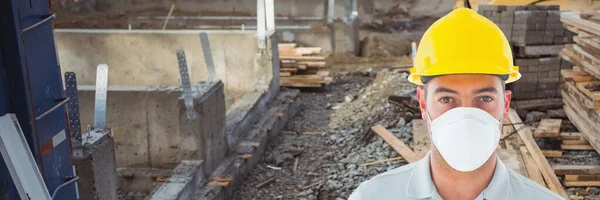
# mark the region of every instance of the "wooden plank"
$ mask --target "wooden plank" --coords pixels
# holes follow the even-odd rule
[[[600,166],[598,165],[555,165],[553,168],[555,174],[560,175],[600,175]]]
[[[296,48],[296,50],[298,53],[310,55],[308,54],[320,54],[322,49],[321,47],[300,47]]]
[[[501,141],[502,140],[511,135],[515,133],[516,132],[513,126],[511,125],[504,125],[502,129],[502,135],[500,137]],[[511,123],[507,120],[504,120],[504,124],[509,124]],[[508,147],[509,146],[505,147],[508,148]]]
[[[280,76],[283,77],[290,77],[292,75],[291,72],[280,72]]]
[[[560,133],[560,138],[563,140],[579,140],[583,139],[583,138],[580,132],[564,132]]]
[[[409,163],[415,162],[419,160],[420,160],[419,156],[414,152],[400,140],[390,132],[382,126],[380,125],[376,125],[371,128],[373,131],[381,137]]]
[[[279,61],[283,64],[290,64],[297,63],[297,61],[293,60],[281,60]]]
[[[562,157],[562,153],[564,153],[560,150],[542,150],[543,155],[547,158],[558,158]]]
[[[279,52],[280,59],[283,56],[301,56],[304,55],[298,52],[294,49],[280,49]]]
[[[280,72],[296,72],[299,70],[296,68],[280,68]]]
[[[326,67],[326,62],[324,61],[319,61],[315,62],[311,61],[304,61],[302,62],[298,62],[298,64],[303,64],[309,66],[307,67],[312,67],[321,68]]]
[[[600,141],[597,134],[600,129],[597,125],[599,123],[594,123],[595,120],[588,118],[590,117],[585,117],[585,112],[581,112],[582,108],[576,104],[571,96],[567,95],[562,95],[565,102],[565,106],[564,110],[571,122],[578,128],[582,135],[594,148],[596,152],[600,152]],[[573,106],[579,107],[579,109],[575,109],[574,110]],[[574,111],[579,110],[579,112]]]
[[[563,120],[559,119],[542,119],[535,131],[534,133],[534,137],[541,137],[558,138],[559,136],[560,130],[560,126]]]
[[[565,180],[568,181],[600,181],[600,175],[567,175],[569,174],[565,175]]]
[[[296,48],[297,46],[297,44],[295,43],[279,43],[278,46],[279,49],[289,49]]]
[[[330,72],[328,71],[318,71],[316,74],[316,75],[324,77],[328,77],[330,74]]]
[[[501,149],[497,149],[496,153],[500,159],[505,165],[507,167],[526,177],[528,177],[528,173],[522,157],[520,151],[515,150]]]
[[[527,128],[523,128],[524,125],[515,110],[511,109],[509,114],[509,118],[514,127],[518,132],[520,137],[524,143],[528,151],[532,155],[533,159],[540,170],[542,174],[544,179],[548,185],[548,188],[563,197],[568,198],[567,194],[562,187],[558,179],[554,173],[551,167],[544,156],[539,147],[536,143],[532,135],[531,130]]]
[[[298,60],[315,61],[321,61],[325,60],[325,57],[323,56],[280,56],[280,59],[291,60]]]
[[[430,147],[430,142],[428,129],[426,123],[426,121],[421,119],[414,119],[412,123],[413,127],[413,148],[415,152],[419,157],[419,158],[423,158],[429,151],[431,146]]]
[[[575,86],[583,93],[588,97],[594,101],[596,106],[598,106],[598,102],[600,102],[600,92],[598,92],[600,87],[600,82],[596,80],[592,81],[581,82],[575,83]]]
[[[566,150],[594,150],[594,148],[590,145],[561,145],[561,149]]]
[[[571,96],[578,99],[582,102],[586,109],[594,109],[596,108],[595,105],[592,100],[588,98],[571,82],[565,82],[563,85],[570,96]]]
[[[591,81],[595,80],[595,77],[591,76],[588,74],[581,73],[575,72],[572,70],[564,69],[566,70],[561,70],[561,75],[565,81],[573,81],[578,82]]]
[[[599,187],[600,185],[600,181],[566,181],[565,184],[566,187]]]
[[[590,21],[584,20],[580,18],[579,13],[573,12],[562,12],[561,15],[561,22],[565,23],[578,29],[583,30],[596,35],[600,35],[600,26],[597,24]]]
[[[561,51],[561,55],[564,59],[565,58],[575,65],[577,65],[583,67],[585,71],[593,75],[594,77],[599,78],[600,76],[600,70],[596,69],[596,67],[586,61],[585,61],[583,57],[576,54],[574,49],[566,48]]]
[[[531,154],[525,146],[520,146],[520,151],[522,155],[524,162],[525,165],[530,179],[543,186],[546,186],[546,183],[545,183],[542,175]]]
[[[586,140],[563,140],[562,143],[564,145],[590,145],[590,143]]]

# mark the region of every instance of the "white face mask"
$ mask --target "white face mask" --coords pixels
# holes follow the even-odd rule
[[[453,168],[458,171],[465,172],[469,172],[479,168],[488,160],[498,145],[500,137],[500,121],[481,109],[465,107],[459,107],[449,110],[430,122],[431,137],[434,144],[437,149],[446,162]]]

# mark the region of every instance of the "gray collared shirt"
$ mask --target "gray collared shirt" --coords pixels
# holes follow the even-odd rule
[[[348,200],[405,200],[428,199],[442,199],[437,192],[431,177],[429,153],[424,158],[419,161],[395,169],[376,176],[370,180],[364,182],[354,191]],[[522,200],[534,199],[539,200],[558,200],[563,198],[542,186],[505,167],[501,160],[498,158],[493,178],[488,186],[475,200]]]

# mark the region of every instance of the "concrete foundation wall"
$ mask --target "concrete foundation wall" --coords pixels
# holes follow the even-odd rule
[[[109,68],[108,82],[109,86],[180,86],[179,68],[176,56],[176,51],[181,49],[185,51],[191,82],[203,81],[208,79],[208,73],[206,67],[199,35],[200,31],[127,31],[105,30],[71,30],[57,29],[55,35],[62,72],[76,72],[79,85],[94,85],[96,68],[97,64],[108,64]],[[272,79],[271,66],[259,63],[258,47],[255,32],[216,31],[208,33],[213,58],[217,75],[225,84],[225,91],[228,96],[240,96],[253,90],[259,82],[267,82]]]
[[[162,1],[140,0],[82,0],[78,1],[72,0],[62,0],[64,2],[71,2],[66,4],[58,3],[60,0],[52,0],[54,9],[61,12],[76,12],[93,11],[113,13],[139,13],[144,11],[159,10],[167,10],[166,14],[173,3],[176,7],[176,11],[188,13],[200,13],[203,15],[229,15],[252,16],[256,16],[256,0],[221,0],[217,1],[211,0],[168,0]],[[326,1],[320,0],[277,0],[275,3],[276,16],[291,16],[320,17],[324,16]],[[338,5],[343,6],[343,1],[338,0]]]
[[[111,128],[115,143],[115,151],[117,167],[142,167],[173,168],[180,162],[181,158],[179,151],[180,146],[179,109],[178,100],[182,93],[175,88],[159,90],[143,87],[110,87],[107,96],[107,114],[106,119],[107,127]],[[83,127],[93,123],[95,92],[92,87],[80,86],[79,91],[80,119]]]

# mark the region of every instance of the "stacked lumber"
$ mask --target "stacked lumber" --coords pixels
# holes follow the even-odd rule
[[[583,14],[572,12],[566,12],[561,14],[561,20],[568,29],[577,34],[574,38],[575,44],[567,45],[561,52],[561,57],[575,65],[572,70],[561,70],[561,75],[564,82],[561,86],[563,99],[566,114],[572,122],[580,131],[583,136],[596,151],[600,153],[600,67],[598,64],[600,60],[600,22],[596,19],[600,14]],[[581,146],[579,148],[590,148]]]
[[[297,47],[297,44],[293,43],[283,43],[278,45],[279,49],[280,69],[280,85],[287,87],[322,87],[323,84],[327,84],[332,80],[325,61],[326,57],[321,55],[321,48],[315,47]]]
[[[560,176],[564,176],[564,185],[568,187],[581,187],[596,186],[596,187],[600,186],[600,166],[592,165],[557,165],[553,167],[555,174]]]

